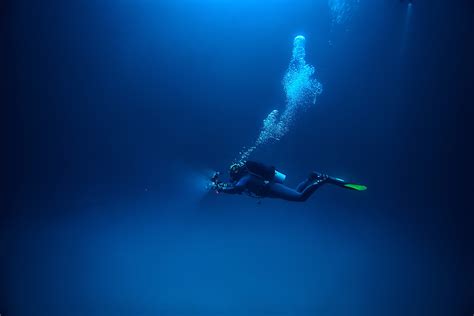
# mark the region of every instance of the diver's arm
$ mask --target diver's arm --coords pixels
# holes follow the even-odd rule
[[[215,188],[217,193],[235,194],[239,194],[242,193],[243,189],[242,189],[236,185],[235,185],[231,183],[225,183],[221,182],[221,183],[216,184]]]
[[[230,183],[226,183],[220,182],[221,183],[216,183],[216,191],[219,193],[236,194],[240,194],[245,190],[247,182],[249,181],[250,177],[251,176],[244,176],[235,184]]]

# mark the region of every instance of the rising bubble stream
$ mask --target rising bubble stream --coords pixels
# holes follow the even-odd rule
[[[282,113],[275,109],[269,113],[267,117],[263,120],[263,124],[258,137],[253,146],[243,149],[239,154],[238,163],[242,163],[246,161],[253,152],[260,146],[272,142],[279,141],[288,131],[295,119],[298,112],[306,110],[312,104],[316,104],[316,97],[322,93],[322,84],[316,79],[311,77],[315,74],[315,67],[306,63],[305,58],[306,53],[305,48],[306,37],[300,35],[295,37],[291,61],[282,82],[286,96],[285,108]]]

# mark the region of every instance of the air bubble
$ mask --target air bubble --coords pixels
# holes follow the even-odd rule
[[[311,104],[315,104],[317,95],[321,94],[323,90],[322,85],[318,80],[312,77],[315,72],[315,68],[305,62],[306,53],[305,46],[306,38],[300,35],[295,37],[291,60],[282,82],[286,96],[285,108],[281,116],[278,110],[272,110],[263,121],[263,125],[255,144],[247,149],[244,147],[237,162],[245,162],[248,158],[259,146],[278,141],[287,133],[295,118],[297,113],[307,109]]]

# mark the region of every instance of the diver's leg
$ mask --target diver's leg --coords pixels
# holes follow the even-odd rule
[[[273,184],[269,185],[268,192],[268,197],[277,198],[286,200],[291,201],[302,201],[302,199],[303,193],[298,192],[298,191],[279,183],[271,183]]]
[[[304,190],[301,194],[301,201],[305,201],[320,187],[327,182],[327,178],[325,179],[321,179],[317,180],[312,184],[306,188]]]
[[[289,201],[303,202],[307,200],[320,186],[324,184],[325,181],[321,180],[316,180],[311,184],[302,191],[304,192],[299,192],[286,186],[279,183],[274,183],[270,185],[268,193],[268,197],[277,198]]]
[[[328,176],[320,174],[318,174],[315,180],[309,178],[303,182],[299,184],[296,190],[279,183],[274,183],[270,184],[268,194],[269,197],[278,198],[290,201],[294,201],[303,202],[307,200],[320,186],[327,182]],[[298,189],[302,189],[302,192],[299,192]],[[311,183],[308,186],[307,182]]]
[[[298,185],[296,188],[296,191],[299,192],[303,192],[303,190],[314,182],[314,180],[312,180],[309,178],[306,179],[299,184]]]
[[[308,178],[306,179],[297,186],[296,190],[299,192],[303,192],[303,191],[317,180],[324,180],[328,179],[328,176],[320,173],[315,172],[311,172],[308,176]]]

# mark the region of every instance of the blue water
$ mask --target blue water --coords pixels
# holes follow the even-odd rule
[[[238,0],[35,1],[17,0],[0,5],[3,71],[8,109],[5,131],[5,194],[0,223],[0,315],[6,315],[365,315],[470,315],[474,314],[472,207],[465,207],[467,168],[471,163],[467,109],[471,99],[473,57],[470,8],[442,1],[415,1],[411,7],[397,0],[278,0],[264,1]],[[208,176],[219,169],[224,175],[230,163],[243,157],[270,163],[287,175],[287,185],[294,186],[314,170],[368,185],[368,190],[360,193],[325,185],[304,203],[215,194],[206,190]]]

